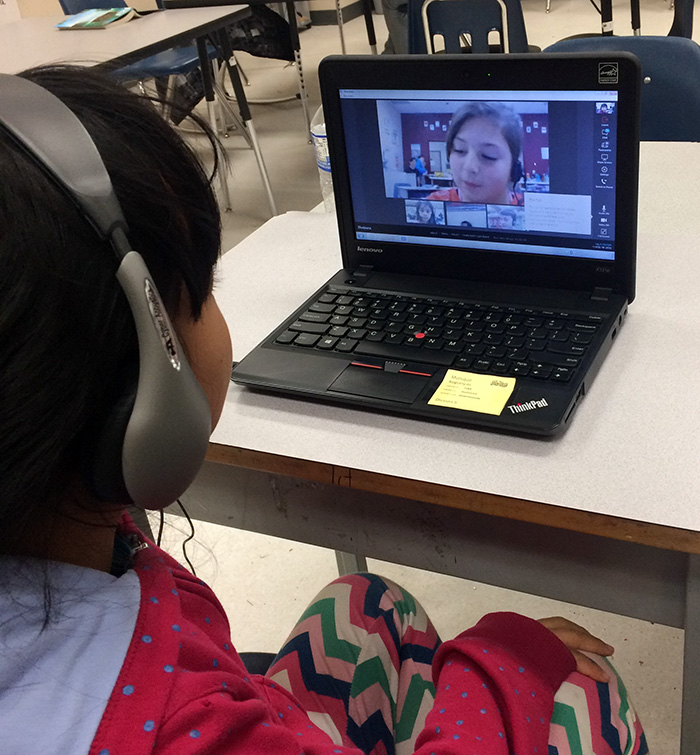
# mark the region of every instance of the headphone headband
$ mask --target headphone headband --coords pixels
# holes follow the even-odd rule
[[[96,444],[96,457],[92,462],[89,482],[98,498],[156,509],[169,505],[185,491],[196,475],[204,459],[211,430],[211,418],[208,400],[183,354],[153,279],[141,255],[131,249],[126,235],[127,225],[104,163],[90,135],[75,114],[57,97],[36,83],[20,77],[0,73],[0,126],[55,182],[76,205],[101,238],[109,240],[120,262],[116,277],[125,294],[135,322],[139,348],[139,375],[135,393],[124,395],[103,428]]]

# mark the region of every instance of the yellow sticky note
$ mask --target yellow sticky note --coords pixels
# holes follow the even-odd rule
[[[448,370],[442,382],[428,402],[432,405],[440,406],[495,415],[500,415],[513,391],[517,380],[512,378],[466,372],[454,370]]]

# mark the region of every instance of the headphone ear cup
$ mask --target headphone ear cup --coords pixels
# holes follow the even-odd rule
[[[524,174],[522,162],[520,160],[516,160],[513,164],[511,172],[511,181],[515,184],[520,181]]]
[[[122,451],[127,428],[135,403],[137,387],[137,368],[130,371],[123,381],[126,388],[106,412],[101,415],[101,420],[95,426],[94,430],[87,433],[83,445],[83,477],[89,491],[100,500],[126,505],[131,503],[124,479],[123,472]]]

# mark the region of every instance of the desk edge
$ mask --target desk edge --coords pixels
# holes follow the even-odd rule
[[[220,444],[210,443],[206,459],[211,462],[306,480],[311,482],[342,486],[364,491],[408,499],[520,521],[532,523],[680,552],[700,554],[700,532],[649,523],[515,498],[344,467]]]

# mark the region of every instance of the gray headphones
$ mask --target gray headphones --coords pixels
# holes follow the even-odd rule
[[[204,459],[211,430],[210,406],[182,351],[159,294],[142,256],[131,248],[127,238],[127,224],[103,162],[92,139],[78,118],[60,99],[39,85],[17,76],[0,74],[0,125],[76,204],[101,238],[110,242],[119,262],[116,277],[127,298],[135,323],[139,347],[139,369],[136,389],[121,400],[101,429],[93,451],[88,478],[94,493],[101,499],[156,509],[169,505],[183,493],[194,479]]]

